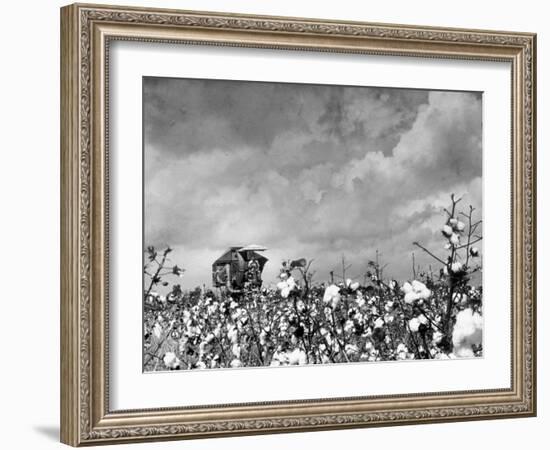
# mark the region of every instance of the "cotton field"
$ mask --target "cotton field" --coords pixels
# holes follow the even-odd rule
[[[452,196],[451,208],[444,210],[441,231],[442,245],[440,249],[428,249],[418,242],[411,244],[431,257],[435,269],[415,272],[410,280],[397,280],[385,276],[377,259],[367,262],[367,276],[360,281],[343,276],[338,280],[316,280],[312,274],[312,260],[296,265],[282,263],[279,278],[272,288],[246,286],[238,293],[217,289],[183,290],[180,285],[185,279],[184,269],[168,263],[170,250],[158,251],[151,247],[147,248],[145,270],[143,363],[145,371],[177,370],[299,365],[477,357],[482,355],[483,320],[481,276],[473,274],[481,273],[481,222],[474,219],[474,207],[462,213],[458,207],[460,200]],[[160,295],[161,286],[169,293]]]

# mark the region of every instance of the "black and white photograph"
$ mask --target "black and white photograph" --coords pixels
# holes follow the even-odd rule
[[[482,99],[482,92],[182,78],[143,77],[143,371],[296,366],[483,357]]]

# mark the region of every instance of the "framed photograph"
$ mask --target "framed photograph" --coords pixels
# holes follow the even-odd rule
[[[532,416],[536,414],[535,264],[536,259],[535,144],[536,35],[529,33],[458,29],[76,4],[61,9],[61,233],[61,441],[69,445],[83,445]]]

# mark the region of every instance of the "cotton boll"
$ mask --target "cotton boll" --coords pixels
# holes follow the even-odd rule
[[[431,291],[421,282],[416,280],[413,280],[412,284],[407,282],[403,285],[402,289],[405,294],[404,300],[408,305],[416,301],[428,299],[431,295]]]
[[[298,348],[295,348],[288,356],[288,361],[290,365],[303,365],[307,363],[307,358],[306,353],[302,350]]]
[[[326,304],[330,304],[334,307],[337,306],[340,300],[340,289],[338,286],[334,285],[329,285],[331,286],[326,287],[323,298],[323,302]]]
[[[459,237],[456,233],[452,233],[450,237],[450,241],[452,245],[457,246],[459,245],[460,241]]]
[[[296,287],[296,283],[294,278],[291,276],[290,276],[287,281],[288,286],[290,289],[294,289]]]
[[[160,339],[162,335],[162,326],[157,322],[156,322],[153,328],[153,334],[157,340],[161,340]]]
[[[461,358],[469,358],[474,357],[474,353],[472,347],[470,346],[458,346],[453,349],[453,353],[456,357]]]
[[[428,299],[431,295],[431,291],[422,283],[416,280],[412,281],[412,286],[414,290],[420,299]]]
[[[459,221],[458,221],[455,227],[456,230],[460,232],[464,231],[465,228],[465,224],[463,222]]]
[[[454,262],[456,263],[452,263],[451,267],[451,271],[455,273],[461,272],[463,270],[464,266],[461,262]]]
[[[218,324],[216,328],[214,329],[213,334],[215,337],[216,338],[220,338],[221,332],[221,324]]]
[[[235,358],[235,359],[232,360],[230,364],[231,367],[234,368],[242,367],[243,364],[242,363],[240,359]]]
[[[241,346],[240,346],[237,344],[233,344],[232,348],[232,352],[235,357],[236,358],[240,358],[241,352]]]
[[[278,350],[274,353],[272,357],[271,366],[279,366],[288,365],[288,355]]]
[[[454,349],[453,352],[456,357],[469,357],[473,356],[472,345],[480,345],[482,342],[482,330],[483,320],[479,313],[475,312],[470,308],[464,310],[459,312],[456,317],[456,322],[453,330],[452,339]]]
[[[476,247],[471,247],[469,252],[472,257],[478,257],[479,255],[479,249]]]
[[[385,324],[384,320],[383,319],[379,317],[379,319],[378,317],[374,323],[374,328],[382,328]]]
[[[203,361],[199,361],[195,364],[195,368],[199,369],[203,370],[201,369],[206,369],[206,365]]]
[[[404,352],[397,352],[396,357],[399,360],[406,360],[408,357],[408,352],[406,351],[402,351]]]
[[[426,286],[422,283],[416,280],[413,280],[412,283],[412,287],[415,292],[418,292],[424,289],[426,289]]]
[[[350,333],[354,331],[355,329],[354,323],[353,321],[348,319],[345,324],[344,327],[344,331],[348,333]]]
[[[352,282],[354,283],[351,283],[350,288],[352,291],[356,291],[359,287],[361,285],[357,282]]]
[[[415,317],[408,321],[409,325],[409,327],[412,332],[417,332],[421,323],[417,317]]]
[[[408,282],[407,282],[402,286],[402,290],[405,294],[404,299],[407,304],[410,304],[416,300],[417,298],[416,294],[413,289],[412,285]]]
[[[228,339],[234,344],[237,343],[238,339],[238,332],[237,328],[233,325],[230,325],[227,334]]]
[[[443,226],[442,230],[441,230],[443,235],[448,238],[453,234],[452,228],[448,225],[444,225],[446,226]]]
[[[296,287],[296,284],[294,278],[290,276],[291,277],[285,277],[281,282],[277,283],[277,287],[280,292],[282,297],[287,299],[289,295],[291,291]]]
[[[181,366],[181,362],[174,352],[166,352],[163,358],[163,361],[166,366],[170,369],[177,369]]]

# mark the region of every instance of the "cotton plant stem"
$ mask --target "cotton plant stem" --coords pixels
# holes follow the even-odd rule
[[[165,263],[169,252],[165,251],[163,255],[162,261],[160,263],[155,259],[156,264],[157,263],[158,267],[153,277],[151,277],[151,281],[148,289],[146,293],[145,298],[147,298],[151,292],[152,288],[156,282],[155,280],[159,275],[164,266]]]
[[[431,256],[438,261],[444,265],[448,264],[447,263],[435,255],[423,246],[417,242],[413,242],[413,246],[414,245],[418,247]]]
[[[342,344],[339,338],[338,337],[338,332],[337,334],[338,329],[336,323],[335,314],[334,316],[334,311],[331,307],[332,324],[333,322],[334,331],[334,335],[337,342],[343,355],[347,362],[350,362],[348,357]]]
[[[261,346],[257,335],[254,328],[254,323],[251,316],[249,311],[247,310],[246,310],[250,323],[251,330],[258,349],[258,357],[261,364],[263,367],[264,363],[263,357],[261,354],[261,349],[260,351]]]
[[[306,363],[309,364],[309,356],[310,348],[306,343],[304,337],[305,331],[305,327],[304,329],[304,333],[300,338],[306,354]],[[298,312],[296,297],[294,297],[293,300],[293,305],[295,313],[297,316],[298,322],[298,326],[301,326],[302,321],[301,320],[301,315],[299,311]]]
[[[468,243],[470,244],[466,244],[459,246],[457,246],[456,249],[460,249],[465,248],[469,245],[470,246],[482,240],[482,237],[479,237],[474,240],[470,242]]]

